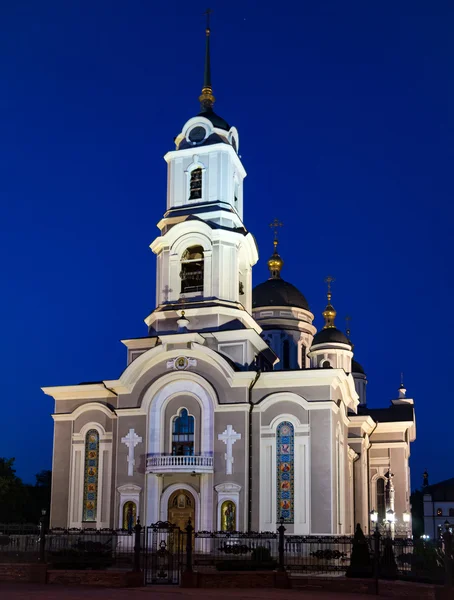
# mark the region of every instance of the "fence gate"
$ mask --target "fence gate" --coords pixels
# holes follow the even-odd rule
[[[148,585],[179,584],[182,564],[185,536],[178,526],[170,523],[161,521],[146,527],[145,536],[145,559],[144,563],[145,571],[145,583]]]

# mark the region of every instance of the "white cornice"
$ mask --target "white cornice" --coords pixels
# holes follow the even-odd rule
[[[368,415],[349,415],[348,418],[350,422],[349,425],[350,428],[356,427],[360,427],[364,433],[369,434],[373,431],[376,425],[375,421]]]
[[[372,442],[371,440],[370,444],[371,448],[408,448],[409,446],[408,442],[402,441],[379,441]]]
[[[158,339],[158,335],[153,337],[150,337],[121,340],[121,343],[125,345],[129,350],[136,349],[149,349],[155,346]]]
[[[414,421],[395,421],[391,422],[378,422],[374,433],[380,434],[384,433],[393,432],[401,432],[403,433],[414,425]]]
[[[56,400],[71,400],[94,399],[107,399],[117,397],[114,393],[107,389],[103,383],[95,384],[85,384],[65,386],[45,387],[41,388],[45,394],[52,397]]]

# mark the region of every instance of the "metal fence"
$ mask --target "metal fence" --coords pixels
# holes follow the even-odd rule
[[[337,577],[351,574],[355,552],[358,557],[358,544],[351,536],[309,536],[287,535],[282,523],[275,532],[225,532],[195,531],[189,522],[184,531],[170,523],[159,523],[143,528],[138,521],[133,531],[105,529],[54,529],[46,531],[43,522],[39,526],[29,525],[0,524],[0,562],[43,562],[55,569],[107,569],[143,571],[145,583],[178,583],[182,571],[214,572],[218,571],[281,570],[294,577]],[[452,534],[447,530],[439,541],[415,540],[404,538],[392,538],[377,532],[368,537],[363,537],[360,562],[365,576],[388,579],[404,579],[452,586],[454,571],[454,555]]]
[[[135,565],[135,556],[136,534],[122,529],[115,530],[107,529],[100,530],[90,529],[54,529],[46,531],[41,527],[29,525],[22,525],[0,524],[0,562],[44,562],[56,569],[77,568],[103,569],[110,568],[132,570]],[[139,532],[139,536],[143,537],[143,533]]]
[[[291,535],[285,536],[284,549],[284,565],[289,572],[294,573],[302,573],[315,576],[326,575],[344,575],[350,563],[353,542],[353,538],[349,536],[299,536]]]

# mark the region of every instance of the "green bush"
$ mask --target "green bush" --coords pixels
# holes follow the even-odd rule
[[[268,548],[264,546],[256,546],[252,551],[251,555],[251,559],[252,561],[261,562],[268,562],[272,561],[271,553],[269,549],[270,548]]]
[[[365,537],[359,524],[357,524],[352,547],[351,561],[346,573],[346,577],[370,578],[373,574],[373,569],[368,542]]]

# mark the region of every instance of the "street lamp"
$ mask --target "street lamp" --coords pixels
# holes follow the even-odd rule
[[[405,525],[405,530],[408,538],[410,537],[409,526],[411,515],[409,511],[405,511],[403,514],[403,521]]]
[[[374,509],[373,508],[370,512],[370,520],[372,524],[372,526],[377,532],[378,530],[378,512]]]
[[[395,514],[394,510],[390,509],[389,508],[386,512],[386,520],[389,525],[389,531],[392,538],[394,537],[393,534],[394,525],[396,520]]]

